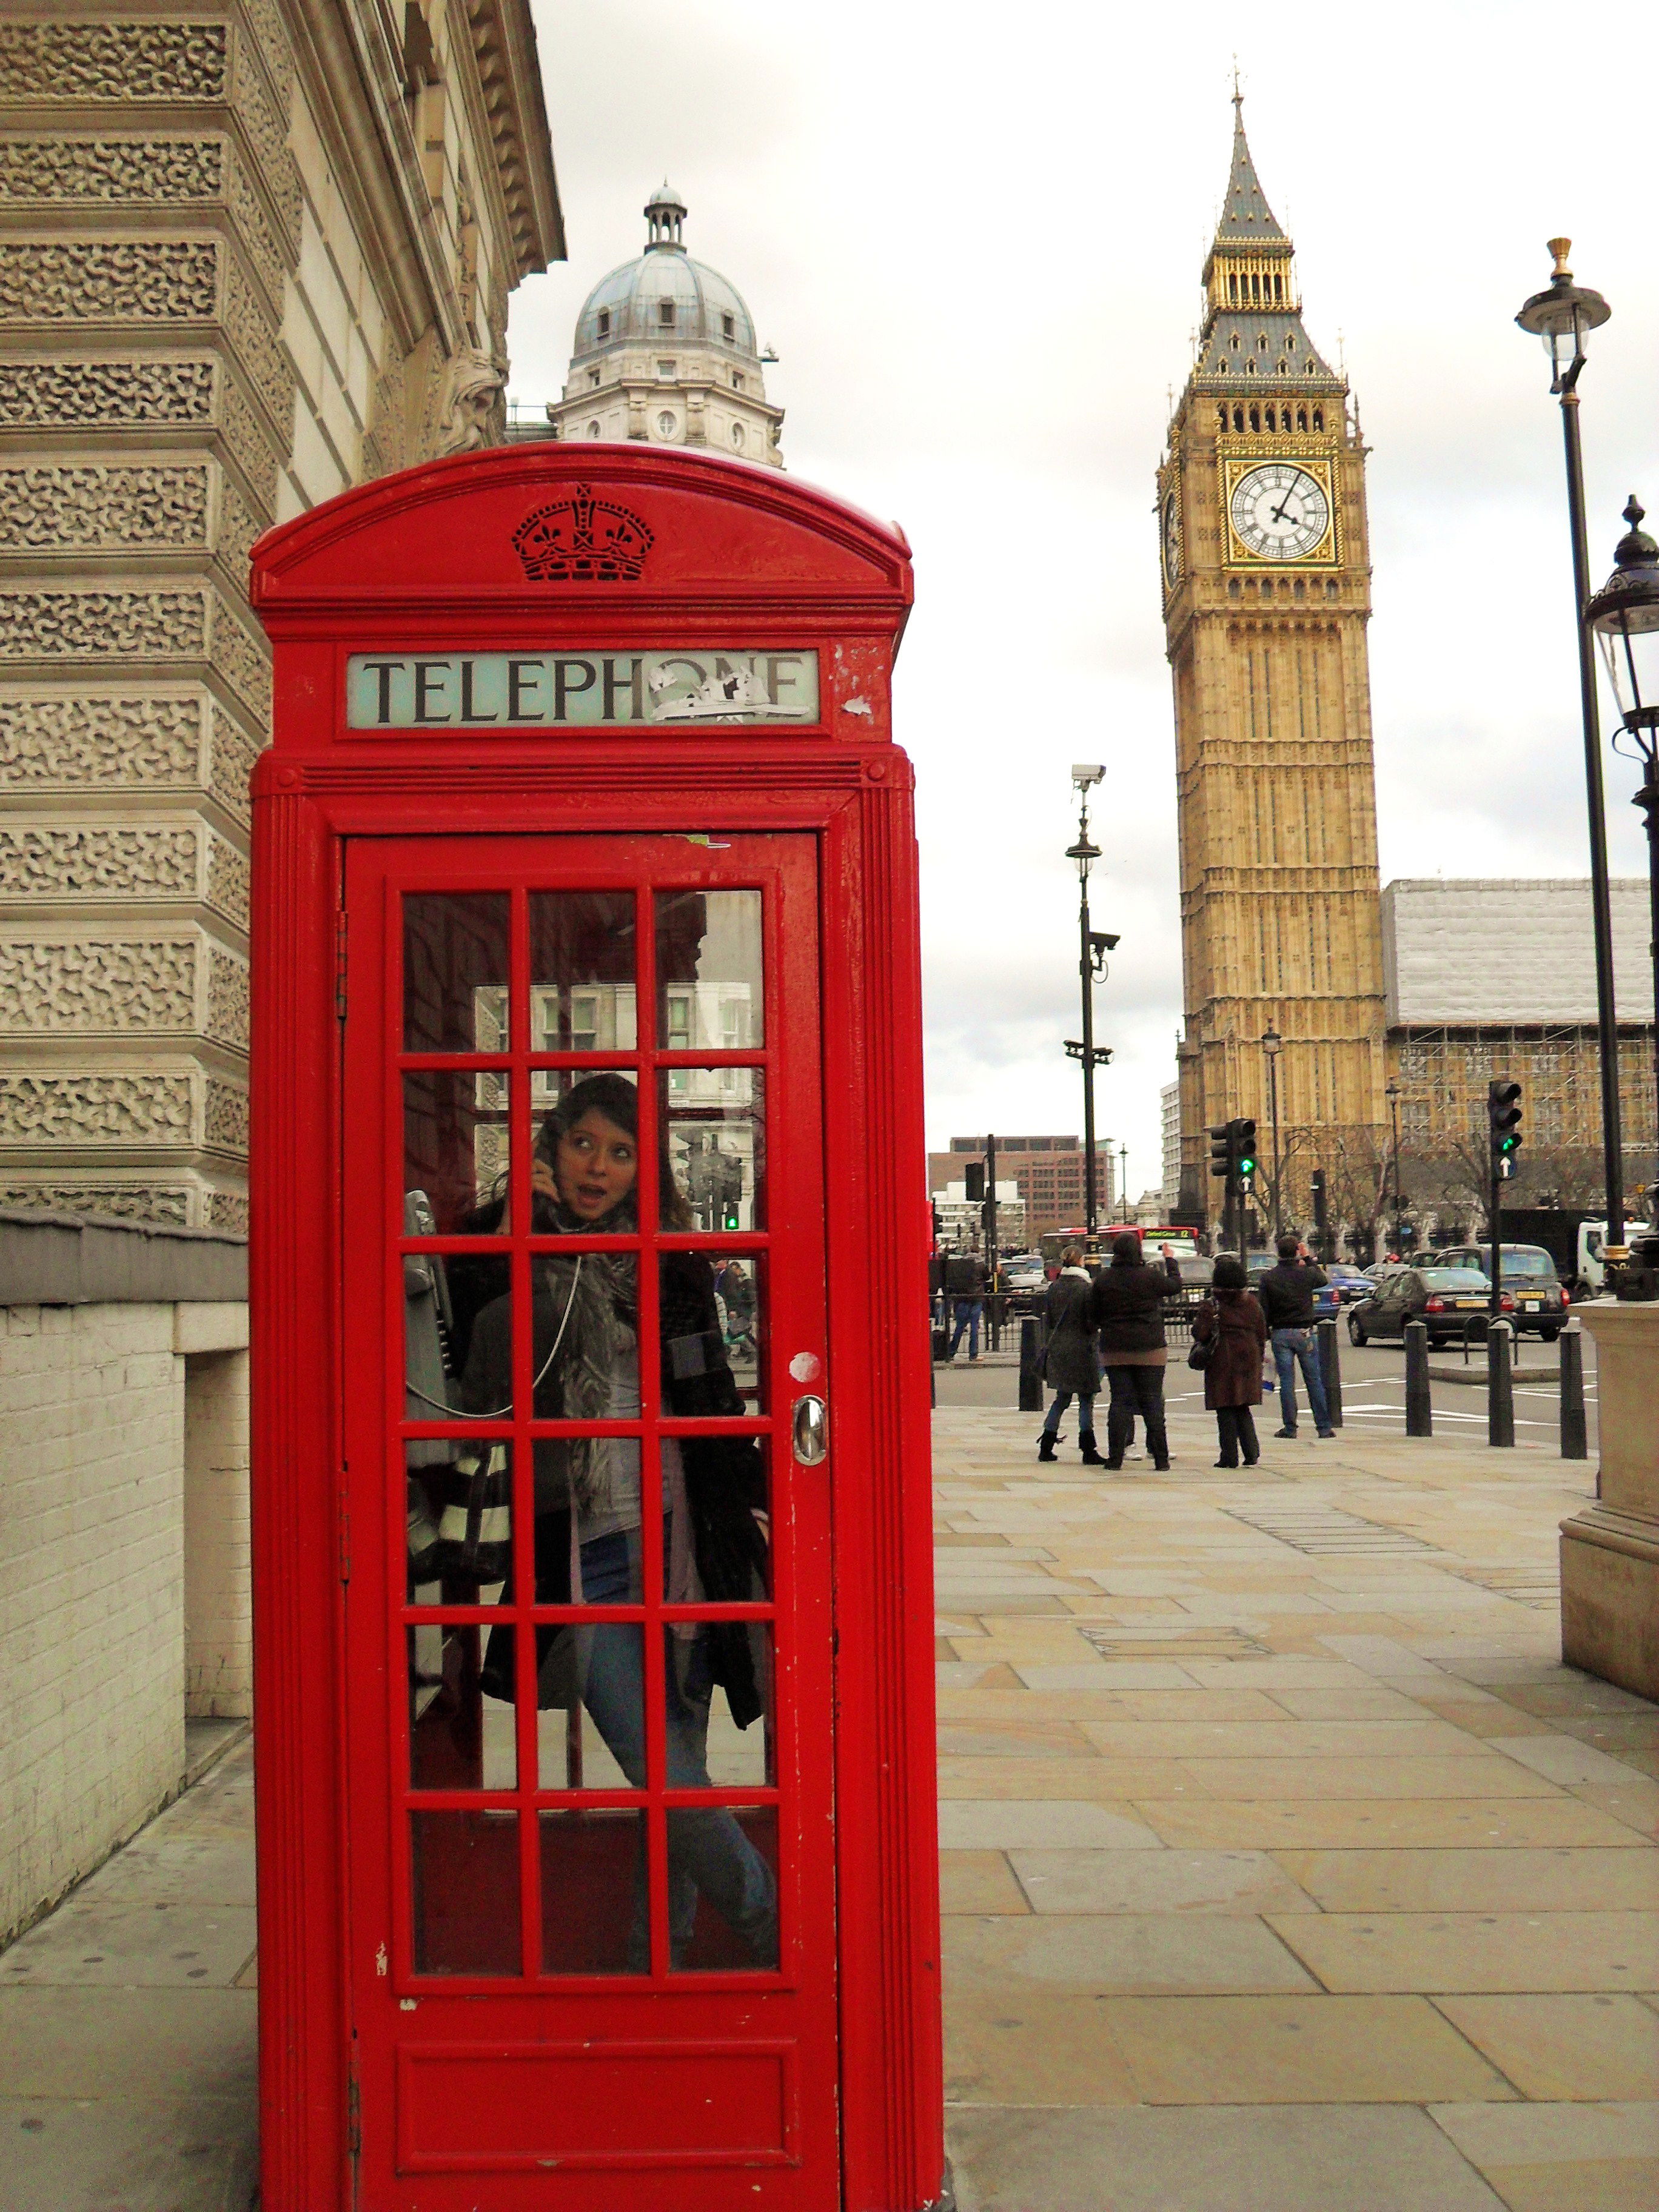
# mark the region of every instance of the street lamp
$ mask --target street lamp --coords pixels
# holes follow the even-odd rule
[[[1090,789],[1104,778],[1104,764],[1080,763],[1073,765],[1072,781],[1079,794],[1079,812],[1078,841],[1066,853],[1077,865],[1079,881],[1079,916],[1082,1038],[1065,1041],[1066,1054],[1082,1062],[1084,1082],[1085,1204],[1086,1235],[1093,1238],[1098,1228],[1094,1097],[1094,1069],[1110,1060],[1110,1051],[1094,1045],[1092,989],[1096,980],[1105,974],[1105,954],[1117,945],[1117,936],[1091,932],[1088,887],[1091,866],[1102,854],[1089,836],[1088,799]]]
[[[1129,1218],[1127,1184],[1127,1145],[1121,1142],[1118,1147],[1119,1177],[1123,1222],[1127,1224]]]
[[[1401,1227],[1402,1206],[1400,1176],[1399,1103],[1403,1091],[1397,1079],[1391,1078],[1385,1086],[1384,1094],[1389,1107],[1391,1127],[1391,1156],[1394,1190],[1395,1247],[1397,1255],[1403,1250]]]
[[[1610,1255],[1623,1253],[1624,1218],[1617,1028],[1613,963],[1610,890],[1595,668],[1585,609],[1590,591],[1577,383],[1584,364],[1587,333],[1607,321],[1612,311],[1600,294],[1574,285],[1566,261],[1571,240],[1557,238],[1547,242],[1555,264],[1548,289],[1528,298],[1516,319],[1518,326],[1542,339],[1552,365],[1551,392],[1560,398],[1566,470],[1589,820],[1607,1212],[1606,1244]]]
[[[1615,550],[1615,573],[1585,608],[1586,624],[1597,636],[1621,717],[1624,734],[1631,739],[1644,777],[1632,801],[1644,814],[1650,853],[1650,947],[1655,972],[1656,1082],[1659,1085],[1659,544],[1640,527],[1645,514],[1633,493],[1623,514],[1630,529]],[[1650,1186],[1655,1220],[1659,1220],[1659,1170]]]
[[[1275,1239],[1282,1229],[1282,1175],[1277,1065],[1284,1040],[1271,1023],[1260,1042],[1268,1063],[1269,1101],[1273,1154],[1273,1217]]]

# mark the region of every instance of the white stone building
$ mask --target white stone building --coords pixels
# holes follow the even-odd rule
[[[1160,1088],[1161,1139],[1161,1196],[1166,1218],[1180,1200],[1181,1141],[1180,1085],[1177,1080]]]
[[[545,409],[553,436],[574,440],[635,440],[704,448],[781,467],[781,410],[767,402],[761,353],[749,309],[729,280],[686,253],[682,234],[687,209],[666,182],[646,206],[649,237],[644,254],[609,273],[590,294],[580,314],[564,397]],[[515,425],[515,435],[547,434]]]

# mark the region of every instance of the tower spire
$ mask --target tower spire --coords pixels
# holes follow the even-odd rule
[[[1216,234],[1216,247],[1266,245],[1288,250],[1291,242],[1268,205],[1252,160],[1243,122],[1243,97],[1236,67],[1234,92],[1235,125],[1231,171],[1222,214]]]

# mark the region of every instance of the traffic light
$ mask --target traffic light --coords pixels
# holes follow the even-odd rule
[[[1489,1082],[1488,1112],[1491,1155],[1495,1175],[1502,1180],[1513,1175],[1516,1158],[1523,1140],[1520,1128],[1522,1086],[1516,1082],[1503,1083],[1494,1079]]]
[[[967,1201],[972,1203],[983,1203],[986,1192],[986,1170],[983,1162],[974,1162],[964,1166],[964,1194]]]
[[[1237,1119],[1229,1125],[1232,1139],[1234,1156],[1240,1178],[1248,1186],[1252,1183],[1257,1167],[1255,1121],[1249,1119]]]
[[[1213,1177],[1231,1179],[1234,1160],[1232,1140],[1235,1123],[1231,1122],[1220,1126],[1210,1127],[1208,1133],[1212,1141],[1211,1173]]]

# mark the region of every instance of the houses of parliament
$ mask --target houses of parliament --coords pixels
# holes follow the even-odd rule
[[[1559,1188],[1563,1203],[1592,1202],[1599,1140],[1598,1050],[1587,882],[1380,878],[1367,642],[1370,586],[1364,444],[1345,375],[1322,356],[1304,324],[1292,247],[1257,179],[1237,94],[1225,204],[1202,274],[1205,303],[1196,357],[1171,419],[1157,484],[1163,601],[1176,726],[1184,1029],[1178,1049],[1180,1182],[1165,1194],[1188,1215],[1218,1210],[1207,1170],[1208,1128],[1239,1114],[1255,1117],[1268,1158],[1270,1040],[1274,1039],[1286,1215],[1308,1218],[1311,1169],[1324,1170],[1334,1221],[1369,1219],[1378,1212],[1395,1146],[1418,1204],[1433,1206],[1436,1179],[1456,1189],[1458,1149],[1484,1140],[1486,1085],[1493,1075],[1522,1082],[1533,1182]],[[1643,986],[1648,962],[1644,884],[1613,885],[1627,1182],[1651,1180],[1656,1128]]]

